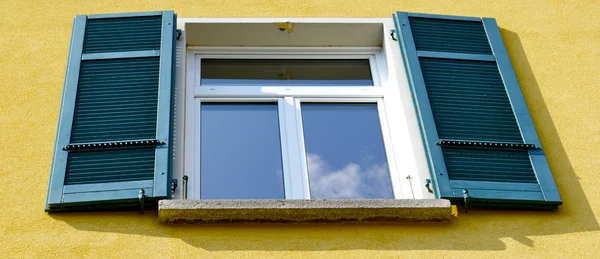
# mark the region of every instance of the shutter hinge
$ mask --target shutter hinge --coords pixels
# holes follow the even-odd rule
[[[433,193],[433,189],[432,191],[431,186],[432,183],[430,179],[426,179],[425,182],[426,182],[425,186],[427,189],[429,193]]]
[[[144,203],[145,193],[144,189],[140,189],[138,197],[139,206],[140,210],[140,213],[143,214],[144,210]]]
[[[180,40],[180,39],[182,35],[182,31],[181,29],[177,29],[176,32],[176,40]]]
[[[392,29],[390,33],[390,35],[392,39],[392,40],[397,41],[398,41],[396,37],[395,38],[396,30]]]
[[[471,198],[469,194],[467,189],[463,189],[463,195],[465,210],[465,214],[469,213],[468,212],[468,210],[470,199]]]
[[[172,179],[171,186],[172,193],[174,193],[177,187],[178,187],[178,183],[177,179]]]

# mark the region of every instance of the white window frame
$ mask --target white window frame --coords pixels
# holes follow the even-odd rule
[[[357,97],[359,98],[295,98],[296,120],[296,129],[299,140],[299,155],[302,161],[307,161],[302,115],[301,107],[302,103],[371,103],[377,105],[378,115],[386,157],[392,187],[395,199],[414,198],[413,194],[406,191],[410,191],[410,186],[400,180],[400,170],[397,165],[395,154],[391,139],[391,135],[386,110],[384,103],[383,97],[371,98]],[[307,163],[301,163],[301,167],[304,186],[309,186]],[[305,188],[305,198],[310,200],[310,188]]]
[[[416,114],[401,53],[398,43],[390,32],[395,29],[394,21],[390,18],[347,19],[343,18],[245,18],[241,19],[213,18],[179,18],[177,27],[183,30],[182,38],[176,42],[176,82],[173,178],[179,180],[179,186],[173,194],[174,199],[184,198],[184,187],[181,180],[185,174],[190,176],[189,189],[197,188],[192,185],[201,183],[195,177],[193,168],[196,155],[191,147],[195,133],[192,135],[194,115],[200,109],[196,109],[195,98],[248,98],[255,102],[259,98],[281,98],[285,104],[294,104],[300,98],[384,98],[383,105],[385,109],[378,115],[388,118],[381,120],[383,132],[387,130],[391,133],[384,141],[392,178],[399,178],[401,188],[400,195],[398,190],[394,189],[395,198],[408,199],[435,199],[434,195],[425,188],[425,181],[430,178],[430,170],[427,163]],[[381,71],[379,78],[373,77],[375,83],[379,87],[349,87],[343,96],[338,95],[339,87],[330,92],[313,93],[310,89],[299,87],[264,87],[262,93],[248,91],[244,93],[227,92],[223,89],[208,90],[195,87],[199,78],[195,55],[215,55],[212,57],[239,55],[233,58],[252,57],[271,57],[276,56],[282,58],[286,55],[303,55],[307,58],[317,58],[330,54],[340,57],[344,55],[374,55],[375,65],[371,65],[371,69]],[[187,45],[187,24],[226,24],[230,23],[241,24],[274,24],[279,22],[324,24],[351,23],[362,24],[372,23],[381,25],[383,30],[381,47],[224,47],[220,46],[210,47],[202,47]],[[300,192],[292,187],[293,196],[310,197],[307,188],[302,187]],[[286,124],[294,123],[298,119],[293,117],[287,108]],[[299,140],[281,138],[282,145],[287,142],[290,149],[295,148],[288,143],[299,143]],[[391,147],[396,166],[391,169],[390,150]],[[189,192],[187,198],[194,199],[193,192]],[[297,168],[299,164],[293,165],[288,161],[288,165]],[[286,193],[292,184],[288,181]],[[308,179],[302,179],[303,184],[307,184]],[[298,159],[297,164],[303,162]]]
[[[194,74],[192,79],[193,97],[283,97],[287,96],[304,97],[363,97],[367,96],[378,97],[383,95],[381,86],[383,85],[382,79],[386,77],[384,69],[378,69],[379,66],[386,66],[380,48],[368,47],[329,47],[325,48],[317,47],[188,47],[188,60],[193,60],[192,64],[188,63],[188,71],[199,71]],[[269,86],[265,87],[247,86],[230,86],[200,87],[201,80],[200,69],[201,57],[212,59],[369,59],[374,86],[336,86],[332,87],[298,86]]]
[[[200,199],[200,160],[200,111],[202,102],[277,102],[278,106],[282,152],[282,160],[284,168],[284,184],[286,199],[310,199],[309,184],[300,108],[301,102],[362,102],[377,103],[380,123],[394,196],[397,199],[406,199],[421,198],[407,179],[405,171],[397,161],[402,161],[401,152],[395,151],[391,124],[399,124],[396,118],[388,116],[386,110],[398,109],[398,103],[393,98],[396,82],[389,82],[386,58],[382,48],[366,47],[188,47],[187,56],[186,112],[184,169],[190,180],[188,184],[188,199]],[[302,86],[271,86],[265,87],[243,86],[201,86],[201,58],[241,59],[369,59],[370,67],[374,86],[334,86],[330,87]]]
[[[200,159],[193,159],[201,157],[201,146],[200,137],[201,117],[201,105],[204,103],[220,103],[224,102],[247,103],[273,103],[278,105],[278,119],[280,131],[281,150],[287,150],[286,131],[282,130],[284,126],[282,117],[283,109],[283,99],[279,98],[195,98],[192,102],[194,106],[194,111],[199,111],[195,113],[196,119],[193,119],[191,134],[194,136],[189,136],[189,142],[186,142],[186,149],[190,148],[194,150],[190,151],[186,150],[186,154],[190,155],[190,157],[186,157],[186,161],[190,162],[191,172],[193,172],[187,176],[194,180],[189,182],[188,186],[192,191],[188,193],[188,199],[200,199],[201,181],[195,180],[201,178],[200,173]],[[284,174],[283,178],[286,179],[286,174],[285,165],[288,158],[285,152],[282,152],[282,163],[284,167]],[[285,191],[286,196],[288,191],[286,187]]]

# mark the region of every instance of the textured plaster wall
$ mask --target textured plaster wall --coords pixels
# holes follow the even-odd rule
[[[420,1],[310,0],[288,1],[265,0],[139,1],[13,1],[3,0],[0,9],[0,174],[0,254],[4,257],[162,257],[258,258],[267,257],[290,258],[393,258],[422,256],[430,258],[449,257],[575,257],[600,258],[600,189],[599,185],[600,101],[600,1],[536,1],[484,0],[462,1]],[[498,211],[476,210],[460,215],[452,224],[411,224],[395,225],[371,224],[267,225],[165,226],[157,224],[156,213],[151,212],[141,215],[134,212],[48,215],[43,210],[52,156],[72,21],[76,14],[157,10],[173,9],[182,17],[389,17],[396,10],[460,15],[493,17],[497,19],[565,204],[556,212]]]

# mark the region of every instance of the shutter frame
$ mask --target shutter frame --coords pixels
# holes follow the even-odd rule
[[[71,130],[73,123],[74,112],[81,61],[83,53],[83,44],[87,19],[87,15],[78,15],[74,20],[69,51],[62,98],[60,112],[58,122],[57,136],[56,136],[52,167],[51,171],[46,204],[46,211],[49,211],[49,204],[56,204],[61,203],[62,199],[64,182],[65,178],[68,153],[61,149],[70,143]]]
[[[157,12],[105,14],[95,15],[78,15],[74,20],[61,105],[51,173],[45,210],[49,212],[92,210],[124,208],[135,208],[140,206],[138,198],[140,189],[145,189],[144,200],[147,208],[156,204],[158,199],[170,198],[171,158],[172,110],[173,102],[172,97],[174,76],[174,60],[176,16],[173,11],[159,11]],[[155,138],[165,144],[154,146],[154,168],[153,179],[147,180],[77,184],[65,185],[69,152],[63,148],[71,144],[71,135],[74,119],[80,72],[82,61],[87,60],[120,59],[138,57],[158,57],[158,92],[156,126]],[[161,15],[160,36],[160,50],[150,50],[92,53],[84,54],[84,43],[87,22],[92,19],[126,18]]]
[[[542,192],[546,201],[551,203],[562,204],[561,198],[544,152],[524,97],[503,41],[499,28],[495,19],[491,18],[481,18],[485,29],[503,81],[518,124],[525,143],[535,144],[540,150],[529,151],[530,158]]]
[[[161,42],[159,71],[159,87],[157,111],[157,131],[156,139],[163,141],[167,145],[162,148],[156,148],[156,154],[154,184],[153,192],[155,196],[171,197],[170,179],[171,177],[171,150],[172,146],[171,139],[173,121],[172,118],[174,83],[175,35],[176,18],[173,11],[164,11],[163,13]]]
[[[493,207],[505,207],[551,209],[557,208],[562,202],[534,126],[522,93],[495,20],[491,18],[465,17],[397,12],[394,16],[396,27],[399,32],[399,41],[416,111],[429,168],[434,186],[434,193],[436,197],[449,199],[458,204],[463,202],[463,189],[468,189],[471,197],[471,204]],[[419,57],[465,60],[495,61],[522,136],[525,144],[533,144],[539,149],[527,151],[538,183],[519,183],[455,180],[450,180],[441,146],[438,144],[439,138],[420,62]],[[418,51],[408,17],[475,22],[481,22],[489,42],[493,55],[455,53],[451,52]]]

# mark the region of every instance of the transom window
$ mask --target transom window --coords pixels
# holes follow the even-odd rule
[[[389,121],[399,119],[387,116],[387,109],[398,105],[390,95],[386,64],[380,48],[357,48],[313,48],[194,48],[189,51],[188,71],[194,71],[187,88],[185,170],[189,178],[187,199],[337,199],[362,198],[373,199],[414,198],[415,194],[407,180],[401,181],[403,168],[397,164],[399,153],[394,151],[392,132]]]
[[[201,59],[201,85],[206,86],[373,86],[372,76],[368,59]]]

